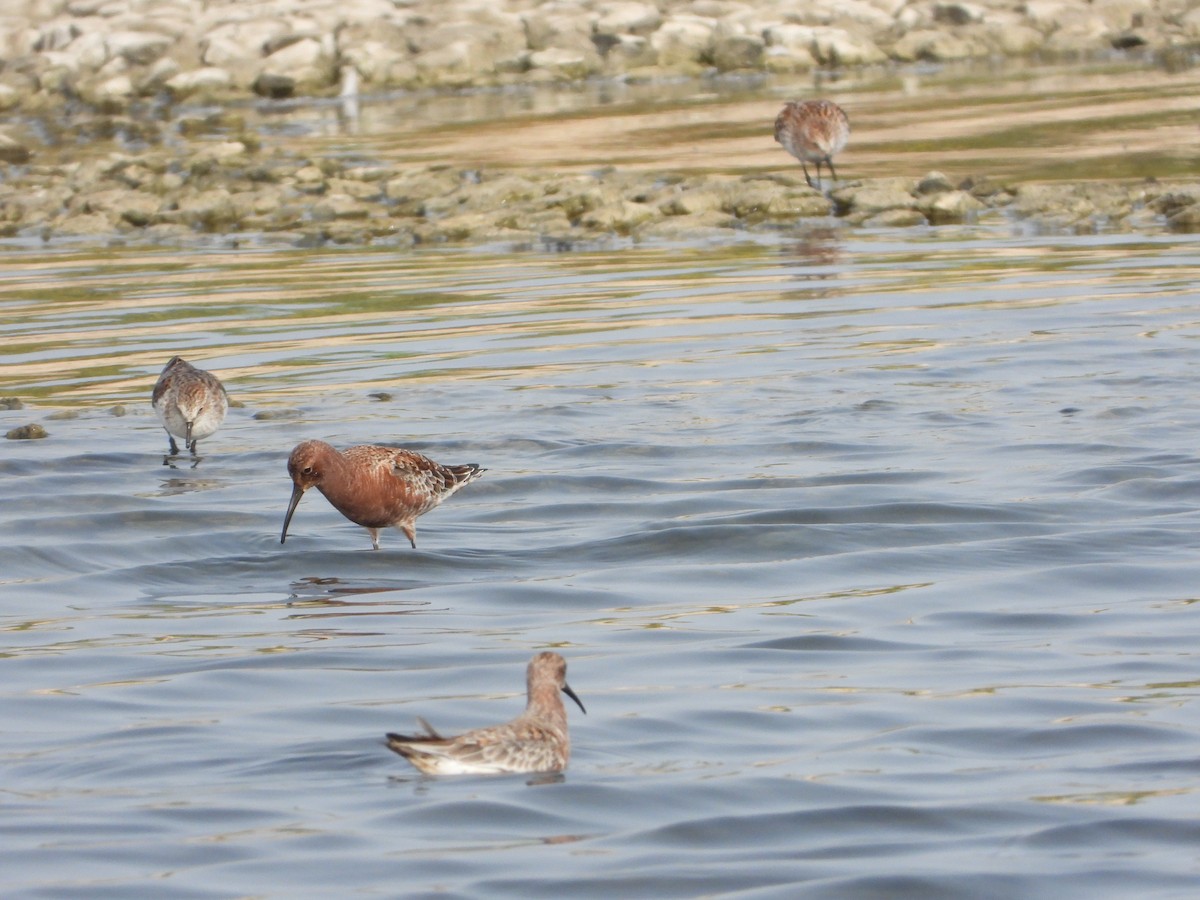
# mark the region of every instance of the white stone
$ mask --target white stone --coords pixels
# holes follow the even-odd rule
[[[1110,28],[1101,16],[1081,13],[1076,15],[1066,17],[1060,27],[1054,30],[1047,38],[1045,44],[1046,49],[1051,51],[1086,52],[1110,48],[1109,38],[1111,34]]]
[[[984,204],[967,192],[959,190],[953,190],[934,195],[927,200],[918,203],[918,208],[932,219],[936,221],[960,220],[985,208]]]
[[[343,61],[350,63],[367,82],[388,83],[397,67],[407,61],[407,57],[388,44],[380,41],[366,40],[348,47],[342,55]]]
[[[181,97],[203,92],[218,92],[229,88],[233,81],[231,74],[225,69],[214,67],[205,67],[199,69],[179,73],[166,81],[165,85],[172,94]]]
[[[907,33],[893,46],[892,53],[897,59],[909,61],[918,60],[943,61],[968,58],[974,55],[972,45],[953,34],[938,30],[920,30]]]
[[[1180,24],[1185,34],[1191,37],[1200,37],[1200,5],[1181,16]]]
[[[870,5],[878,9],[893,18],[903,9],[907,6],[908,0],[866,0]]]
[[[895,20],[894,14],[886,12],[863,0],[839,0],[832,17],[832,22],[838,25],[852,24],[865,26],[872,29],[885,30],[892,26]]]
[[[132,81],[127,75],[121,75],[109,79],[98,85],[95,90],[95,99],[103,101],[126,101],[134,95],[134,87]]]
[[[596,34],[611,35],[626,34],[646,36],[654,32],[662,23],[662,16],[657,7],[647,3],[635,2],[613,2],[601,4],[598,9],[599,17],[593,24],[593,29]]]
[[[1060,26],[1063,15],[1067,13],[1069,6],[1062,0],[1028,0],[1024,5],[1025,13],[1028,21],[1039,28],[1047,29]]]
[[[74,58],[74,69],[98,70],[106,62],[110,56],[104,34],[97,31],[93,31],[82,34],[67,47],[66,54]]]
[[[529,54],[529,64],[536,69],[542,69],[557,76],[572,78],[580,78],[596,71],[599,67],[599,58],[595,52],[589,54],[575,50],[552,48]]]
[[[522,17],[526,41],[528,49],[535,52],[553,49],[577,50],[594,47],[592,40],[592,32],[585,20],[578,14],[547,13],[535,10]]]
[[[832,65],[857,65],[881,62],[888,58],[871,40],[837,28],[818,27],[813,29],[813,53],[820,63]]]
[[[288,33],[288,26],[285,21],[278,19],[255,19],[250,21],[224,23],[210,30],[201,42],[202,60],[206,65],[219,66],[239,65],[260,59],[265,53],[265,48],[268,42],[279,38]]]
[[[810,26],[788,23],[782,23],[767,28],[763,34],[768,47],[780,47],[793,52],[801,51],[809,52],[813,46],[814,34],[814,28]]]
[[[994,26],[990,23],[985,23],[985,35],[1001,54],[1012,56],[1023,55],[1034,51],[1044,44],[1045,37],[1041,31],[1023,24],[1000,24]]]
[[[247,150],[246,145],[239,141],[222,141],[204,145],[196,154],[197,159],[207,159],[219,162],[244,155]]]
[[[779,73],[789,73],[809,70],[815,67],[817,63],[811,52],[804,48],[792,49],[782,46],[768,46],[764,55],[765,66],[769,71]]]
[[[296,73],[312,68],[322,60],[324,53],[321,43],[315,39],[306,38],[286,46],[267,57],[264,71],[300,77]]]

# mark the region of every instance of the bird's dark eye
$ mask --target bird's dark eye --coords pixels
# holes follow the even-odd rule
[[[307,475],[313,475],[314,471],[313,467],[309,466],[302,469],[302,474]]]

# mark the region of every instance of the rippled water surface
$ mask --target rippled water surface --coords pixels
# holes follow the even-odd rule
[[[5,897],[449,896],[470,897],[759,896],[1186,897],[1200,885],[1199,397],[1200,252],[1193,237],[1044,238],[981,230],[843,233],[835,225],[722,246],[620,248],[556,255],[468,250],[179,253],[117,248],[101,254],[29,249],[0,258],[0,395],[21,397],[25,409],[0,411],[0,425],[43,424],[47,440],[0,442],[0,833]],[[314,492],[303,500],[281,547],[289,448],[303,438],[405,444],[446,462],[480,462],[489,472],[420,521],[417,550],[388,530],[381,551]],[[446,732],[504,720],[522,708],[524,663],[547,646],[563,652],[588,715],[571,708],[573,762],[563,778],[420,776],[381,744],[385,730],[412,730],[419,715]],[[220,374],[239,406],[193,460],[172,458],[147,400],[159,368],[176,353]]]

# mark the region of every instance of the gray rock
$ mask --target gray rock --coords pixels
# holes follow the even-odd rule
[[[0,83],[0,111],[5,111],[10,110],[18,106],[21,103],[24,93],[11,85]]]
[[[32,155],[31,151],[26,145],[3,133],[0,133],[0,162],[15,164],[22,164],[28,162]]]
[[[367,219],[373,215],[373,210],[371,206],[344,194],[331,194],[324,197],[312,206],[312,217],[316,221]]]
[[[22,440],[43,439],[49,436],[44,427],[39,424],[31,423],[11,429],[6,432],[6,438],[12,440]]]
[[[217,232],[226,230],[235,223],[237,218],[230,193],[226,188],[222,187],[185,194],[179,201],[176,210],[170,217],[164,214],[163,219],[178,224],[184,224],[205,232]]]
[[[720,71],[727,71],[750,68],[755,69],[761,66],[765,50],[765,42],[761,37],[745,34],[716,34],[713,39],[708,54],[709,61]]]
[[[614,232],[620,235],[630,235],[642,224],[657,218],[656,210],[647,204],[625,200],[589,211],[582,216],[580,223],[589,230],[603,232]]]
[[[916,208],[926,216],[933,223],[963,222],[985,208],[984,204],[967,192],[958,189],[926,196],[918,200]]]
[[[917,195],[926,195],[947,192],[954,190],[954,186],[944,174],[939,171],[931,171],[920,180],[917,184],[915,190]]]
[[[851,213],[863,216],[876,214],[890,209],[914,207],[914,199],[907,189],[908,182],[904,179],[885,179],[880,181],[842,187],[833,192],[832,196],[838,204],[849,209]]]
[[[102,237],[111,236],[114,232],[114,222],[109,216],[101,213],[90,213],[81,215],[71,215],[61,216],[51,223],[54,232],[61,235]]]
[[[280,73],[263,71],[255,78],[252,84],[252,90],[258,95],[270,99],[285,99],[293,96],[296,91],[297,83],[295,79],[289,75]]]
[[[126,193],[116,208],[117,213],[120,219],[133,226],[143,228],[153,223],[160,207],[160,201],[153,196],[141,193]]]
[[[985,9],[977,4],[955,0],[949,2],[938,2],[933,5],[933,19],[937,22],[959,26],[982,22],[985,16]]]
[[[32,43],[32,49],[38,52],[58,51],[66,49],[81,33],[80,29],[76,23],[68,21],[53,21],[38,27],[36,35]]]
[[[606,59],[614,61],[620,70],[627,71],[638,68],[655,66],[658,62],[658,55],[651,42],[646,36],[628,34],[611,35],[609,40],[595,42]]]
[[[668,191],[659,201],[658,206],[660,212],[666,216],[684,216],[691,217],[715,211],[719,211],[726,215],[730,196],[735,190],[731,187],[703,183],[677,186]]]
[[[936,30],[918,30],[907,33],[893,45],[892,54],[895,58],[906,61],[924,60],[929,61],[945,61],[968,58],[977,55],[981,55],[982,49],[955,35]]]
[[[527,230],[540,235],[566,235],[572,231],[573,225],[563,208],[556,207],[528,213],[517,210],[506,212],[496,218],[496,226],[514,230]]]
[[[894,208],[872,215],[862,220],[860,224],[867,227],[882,228],[903,228],[920,226],[928,223],[925,216],[916,209],[906,208]]]
[[[174,42],[171,38],[160,33],[129,31],[119,31],[108,35],[106,39],[109,55],[119,57],[134,65],[147,65],[159,59]]]
[[[692,214],[675,216],[648,223],[638,231],[638,238],[694,242],[709,237],[727,240],[729,231],[737,227],[739,223],[736,218],[720,211],[713,209]]]

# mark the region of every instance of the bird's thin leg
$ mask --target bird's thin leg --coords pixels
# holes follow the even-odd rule
[[[379,538],[379,528],[368,528],[373,544],[373,549],[377,551],[380,549]]]
[[[836,172],[833,165],[831,156],[826,161],[831,173],[832,180],[836,183],[837,179]]]
[[[404,523],[399,526],[405,535],[409,538],[412,548],[416,549],[415,536],[415,524],[410,522],[408,523]]]
[[[803,160],[801,160],[802,169],[804,173],[806,180],[807,184],[811,187],[815,187],[811,178],[807,170],[807,168]],[[818,169],[818,179],[819,177],[819,167]]]
[[[178,455],[179,451],[178,447],[172,435],[168,432],[170,455]]]

